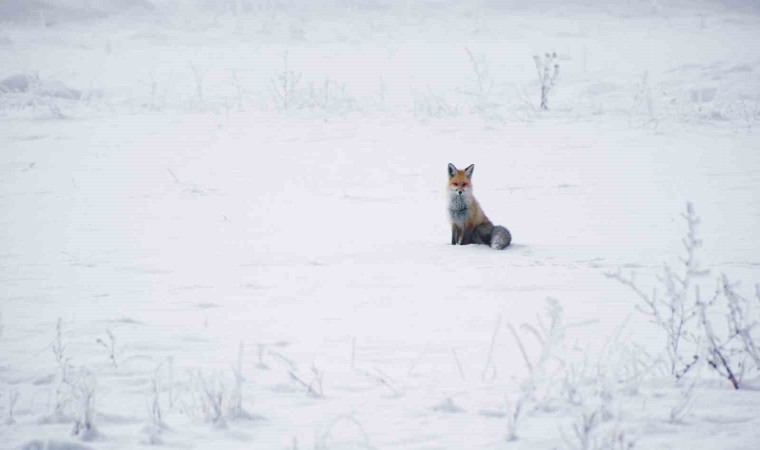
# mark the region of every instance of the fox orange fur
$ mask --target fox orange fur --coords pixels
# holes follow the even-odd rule
[[[451,226],[451,245],[466,245],[471,243],[484,244],[496,249],[503,249],[511,243],[511,234],[504,226],[494,226],[483,211],[473,194],[472,187],[472,176],[474,169],[474,163],[463,170],[458,169],[452,164],[448,164],[448,173],[449,215]]]

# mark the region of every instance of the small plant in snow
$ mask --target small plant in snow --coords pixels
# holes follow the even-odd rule
[[[619,420],[613,420],[605,410],[604,401],[595,407],[583,409],[571,427],[571,433],[567,433],[564,429],[560,428],[560,434],[567,448],[573,450],[630,450],[634,448],[635,442],[625,430],[621,428]]]
[[[699,221],[690,202],[683,216],[687,223],[687,235],[682,241],[687,255],[681,258],[682,266],[680,273],[676,273],[668,265],[664,266],[663,273],[658,279],[664,291],[664,298],[660,298],[655,288],[650,295],[639,288],[633,275],[626,277],[620,272],[607,274],[607,276],[618,281],[627,286],[639,297],[643,304],[635,307],[640,311],[650,317],[651,321],[664,331],[665,344],[668,360],[668,368],[671,375],[678,379],[684,377],[695,365],[699,359],[699,345],[700,337],[695,327],[699,312],[697,304],[693,298],[692,292],[697,293],[699,288],[695,284],[696,278],[706,275],[707,271],[701,269],[695,253],[702,243],[695,235]]]
[[[307,388],[308,392],[318,397],[324,397],[323,383],[324,375],[324,371],[320,370],[314,365],[311,366],[312,380],[308,384],[303,381],[294,371],[290,373],[291,377],[300,384]]]
[[[325,112],[344,113],[358,109],[357,102],[347,91],[345,83],[336,83],[326,78],[320,85],[310,84],[306,96],[306,102],[309,107],[319,109]]]
[[[294,361],[286,357],[280,353],[273,352],[271,354],[279,359],[284,365],[291,379],[305,388],[308,393],[316,397],[324,397],[323,384],[324,372],[320,370],[314,365],[311,366],[312,379],[307,382],[307,378],[299,373],[297,366]]]
[[[458,116],[461,112],[459,106],[452,104],[443,96],[434,92],[429,86],[426,92],[413,92],[414,114],[419,117],[442,118]]]
[[[160,445],[162,442],[160,435],[166,428],[163,418],[162,406],[160,397],[161,393],[161,382],[159,374],[161,367],[159,366],[154,373],[151,384],[150,400],[147,405],[149,421],[143,429],[146,436],[145,443],[149,445]]]
[[[653,370],[657,367],[661,365],[661,360],[651,355],[635,344],[622,346],[618,368],[619,382],[621,383],[623,391],[630,395],[634,395],[639,393],[640,386],[645,377]]]
[[[156,98],[158,94],[158,82],[155,76],[154,72],[151,71],[148,76],[148,80],[141,80],[141,83],[147,87],[149,91],[150,98],[148,104],[146,105],[148,109],[152,111],[156,111],[160,110],[157,104]]]
[[[242,374],[242,362],[244,347],[243,343],[240,342],[236,366],[233,367],[234,385],[230,397],[228,408],[228,415],[232,418],[252,419],[253,417],[250,413],[243,408],[242,390],[245,379]]]
[[[63,321],[59,318],[56,324],[56,335],[53,343],[51,349],[55,359],[58,371],[55,382],[55,389],[53,394],[54,402],[51,414],[42,419],[40,423],[65,423],[71,419],[66,413],[67,408],[71,403],[74,387],[69,374],[71,367],[69,363],[70,359],[66,352],[66,346],[63,341]]]
[[[552,386],[560,383],[553,383],[550,376],[551,367],[563,366],[556,355],[562,347],[566,329],[562,319],[562,308],[557,300],[548,297],[547,302],[547,312],[545,318],[537,317],[537,326],[525,323],[521,325],[521,330],[533,336],[540,347],[540,354],[533,362],[529,356],[525,346],[516,329],[510,324],[509,328],[518,345],[524,360],[525,365],[529,372],[529,376],[522,383],[522,389],[526,400],[538,400],[541,408],[550,408],[550,404],[555,393],[550,392]],[[549,322],[544,322],[547,317]]]
[[[72,431],[72,435],[78,436],[85,441],[92,440],[100,436],[94,424],[95,410],[95,403],[96,381],[95,377],[85,369],[81,369],[78,374],[75,382],[73,386],[73,392],[76,408],[76,415],[74,425]]]
[[[358,373],[372,380],[381,386],[386,387],[395,398],[401,395],[401,391],[397,388],[394,380],[389,376],[378,368],[373,368],[373,370],[366,370],[359,368],[354,368]]]
[[[563,374],[562,385],[566,402],[571,405],[581,405],[584,399],[583,390],[581,389],[582,385],[589,377],[589,366],[586,358],[582,363],[566,363],[564,367]]]
[[[644,306],[636,306],[639,310],[651,317],[653,322],[664,331],[670,373],[677,379],[681,379],[702,359],[713,369],[730,382],[735,389],[739,389],[742,378],[747,370],[760,370],[760,338],[757,331],[760,319],[748,300],[737,293],[735,288],[724,274],[718,281],[718,286],[711,300],[703,300],[695,279],[708,273],[701,269],[695,255],[697,249],[701,246],[701,242],[696,236],[696,229],[699,221],[691,204],[687,204],[687,209],[683,216],[687,222],[688,228],[687,236],[683,240],[686,256],[681,258],[683,267],[680,273],[676,273],[666,265],[663,274],[659,280],[665,292],[665,298],[659,298],[655,289],[650,295],[638,287],[633,277],[626,278],[619,272],[608,276],[619,281],[632,289],[643,302]],[[725,320],[725,326],[716,326],[712,319],[721,304],[726,309],[717,311]]]
[[[204,377],[199,369],[194,373],[190,373],[196,387],[196,391],[199,395],[199,406],[204,420],[211,423],[215,428],[226,428],[227,424],[223,414],[226,392],[226,388],[222,380],[216,377],[209,380]]]
[[[244,110],[243,105],[243,99],[246,94],[246,90],[243,87],[239,79],[235,70],[233,70],[230,79],[231,83],[234,88],[236,96],[235,95],[237,109],[240,113]]]
[[[757,330],[760,325],[760,314],[757,314],[758,310],[754,310],[754,316],[751,302],[737,293],[734,285],[730,283],[727,277],[723,275],[720,280],[720,285],[727,302],[729,333],[731,337],[739,342],[739,346],[746,357],[754,364],[755,368],[760,370],[760,331]],[[756,285],[756,292],[757,300],[760,301],[760,285]]]
[[[518,439],[518,429],[523,412],[525,399],[521,393],[516,400],[511,402],[507,400],[506,410],[507,426],[507,441],[514,441]]]
[[[4,422],[7,425],[12,425],[16,423],[14,415],[15,407],[19,397],[20,396],[18,390],[12,389],[9,394],[8,399],[8,416]]]
[[[684,418],[692,409],[694,402],[694,393],[695,383],[693,382],[680,390],[677,402],[670,410],[669,415],[669,422],[673,424],[678,424],[683,423]]]
[[[318,434],[314,447],[315,450],[328,450],[332,448],[341,448],[362,449],[371,450],[376,448],[371,442],[369,435],[365,432],[364,428],[358,420],[352,416],[344,415],[337,418],[328,425],[322,433]],[[294,448],[297,448],[297,441],[294,440]]]
[[[502,320],[501,315],[498,315],[496,323],[492,335],[488,354],[485,366],[483,371],[481,375],[481,380],[493,379],[498,376],[498,372],[495,365],[493,361],[493,356],[497,338],[501,325]]]
[[[198,66],[191,62],[189,64],[191,71],[193,75],[193,79],[195,86],[197,101],[199,109],[203,110],[205,107],[203,85],[203,74]]]
[[[257,356],[258,362],[256,367],[260,369],[269,369],[269,366],[265,363],[264,358],[266,354],[266,345],[261,343],[260,343],[258,344],[257,345]]]
[[[55,340],[51,348],[56,360],[56,362],[59,368],[64,374],[67,366],[70,359],[66,354],[66,346],[63,342],[63,326],[62,319],[58,317],[56,325],[56,335]]]
[[[751,97],[744,94],[742,97],[727,106],[725,112],[730,117],[735,117],[743,121],[748,132],[752,131],[753,125],[760,121],[760,96]]]
[[[572,426],[572,436],[565,435],[564,431],[561,432],[563,439],[570,449],[577,450],[591,450],[595,448],[593,438],[593,434],[600,422],[598,410],[587,412],[583,412]]]
[[[487,120],[500,119],[497,110],[501,105],[495,100],[496,92],[496,84],[490,74],[488,64],[485,56],[481,55],[477,56],[467,48],[465,48],[473,75],[471,88],[461,91],[471,99],[473,110]]]
[[[636,108],[645,110],[647,115],[647,123],[651,123],[656,127],[658,124],[658,119],[656,115],[653,96],[649,81],[649,75],[647,71],[645,71],[642,76],[641,81],[637,86],[636,92],[634,95],[634,102]]]
[[[555,393],[551,391],[553,386],[561,384],[553,380],[550,370],[562,368],[562,364],[556,353],[562,348],[565,332],[565,326],[562,319],[562,309],[557,300],[548,297],[546,317],[537,317],[537,326],[525,323],[521,325],[520,329],[534,337],[541,349],[539,356],[534,361],[529,357],[526,347],[517,330],[512,324],[507,325],[518,345],[529,374],[520,384],[519,391],[515,399],[507,402],[507,439],[511,441],[518,438],[518,427],[522,416],[531,403],[536,402],[539,409],[547,410],[552,408],[551,404],[555,397]]]
[[[278,107],[285,111],[300,107],[298,99],[298,92],[301,79],[301,73],[297,73],[289,69],[288,60],[288,55],[284,54],[284,69],[274,77],[271,81],[273,95],[277,103]]]
[[[236,366],[233,367],[234,385],[230,396],[230,400],[228,409],[230,417],[239,417],[243,414],[242,399],[242,385],[244,381],[242,374],[242,359],[244,346],[242,342],[239,345],[238,357]]]
[[[739,389],[743,376],[747,370],[760,370],[760,334],[756,330],[760,322],[760,317],[753,316],[750,302],[736,292],[735,288],[724,274],[718,281],[718,286],[712,300],[704,302],[699,297],[697,301],[702,329],[706,343],[706,360],[709,366],[730,382],[735,389]],[[727,324],[717,329],[711,321],[709,309],[715,307],[719,301],[724,304]]]
[[[112,364],[114,368],[118,368],[117,357],[117,353],[121,353],[116,349],[116,340],[115,336],[110,329],[106,330],[108,338],[108,343],[102,339],[99,338],[95,341],[107,350],[108,357]]]
[[[543,110],[548,110],[548,97],[555,84],[559,74],[559,64],[555,62],[557,57],[556,53],[546,53],[542,59],[539,55],[534,55],[534,61],[536,66],[538,78],[540,85],[540,92],[541,96],[540,107]]]

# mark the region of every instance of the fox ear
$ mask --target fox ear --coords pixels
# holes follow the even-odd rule
[[[451,178],[455,176],[458,170],[453,164],[449,163],[448,166],[448,172],[449,178]]]
[[[465,174],[469,180],[471,178],[474,170],[474,164],[473,164],[469,166],[464,170]]]

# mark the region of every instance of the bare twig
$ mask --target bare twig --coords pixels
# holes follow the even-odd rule
[[[523,357],[525,365],[531,374],[533,373],[533,366],[528,355],[523,343],[518,334],[516,330],[512,324],[508,324],[508,327],[514,338],[517,343]]]
[[[459,371],[461,377],[463,381],[466,381],[466,379],[464,371],[461,363],[457,354],[456,349],[452,348],[451,350]]]
[[[497,376],[497,371],[495,366],[493,362],[493,354],[498,334],[501,324],[501,315],[498,315],[496,323],[492,336],[487,359],[481,378],[485,381],[489,375],[489,368],[490,370],[490,374],[491,380]]]
[[[105,331],[107,331],[108,339],[107,343],[103,340],[99,338],[95,341],[105,348],[108,353],[108,356],[114,368],[118,368],[117,360],[116,356],[117,354],[116,343],[116,339],[114,335],[110,329]]]

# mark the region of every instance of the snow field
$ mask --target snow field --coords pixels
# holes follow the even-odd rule
[[[686,383],[677,384],[652,361],[662,350],[660,332],[635,310],[636,296],[603,274],[620,268],[637,272],[642,286],[654,286],[663,261],[677,266],[685,224],[680,216],[689,200],[702,218],[700,260],[712,277],[726,272],[749,298],[760,273],[755,232],[760,224],[760,157],[755,118],[735,111],[758,94],[757,62],[732,43],[758,38],[751,18],[724,12],[709,17],[703,30],[695,11],[667,18],[577,14],[561,18],[525,13],[395,17],[377,13],[317,19],[243,17],[181,23],[149,19],[117,30],[109,20],[41,29],[9,24],[3,30],[13,44],[0,48],[7,74],[31,71],[100,94],[76,103],[42,96],[30,107],[28,93],[5,94],[0,131],[0,279],[1,293],[0,377],[2,418],[10,417],[10,398],[18,391],[13,423],[0,427],[0,448],[31,447],[35,439],[51,448],[130,448],[150,442],[185,448],[584,448],[571,427],[585,417],[595,428],[587,448],[623,448],[630,441],[642,448],[750,448],[757,439],[757,390],[737,391],[702,365]],[[474,190],[490,219],[511,229],[515,244],[502,253],[475,246],[449,247],[443,190],[446,163],[475,164]],[[530,377],[509,325],[514,326],[536,368],[542,348],[520,324],[547,323],[547,296],[561,305],[564,337],[547,360],[545,373]],[[537,112],[532,53],[547,50],[560,54],[561,74],[548,114]],[[82,399],[62,379],[62,366],[76,387],[88,376],[95,378],[95,441],[85,442],[70,433]],[[271,84],[283,73],[284,54],[293,73],[303,75],[294,106],[285,110]],[[465,47],[487,68],[494,85],[481,103]],[[327,78],[346,90],[316,107],[307,83],[322,86]],[[514,441],[509,441],[509,415],[520,402],[526,379],[534,383],[535,398],[524,401]],[[165,430],[148,432],[156,389]],[[57,362],[53,350],[59,317],[68,365]],[[452,109],[441,115],[428,108],[430,97],[444,95]],[[57,398],[65,402],[62,423],[51,419]],[[235,371],[242,342],[241,384],[236,385]],[[203,71],[201,96],[191,65]],[[232,72],[247,91],[238,97]],[[213,411],[221,394],[223,421]],[[291,27],[302,20],[303,37]]]

